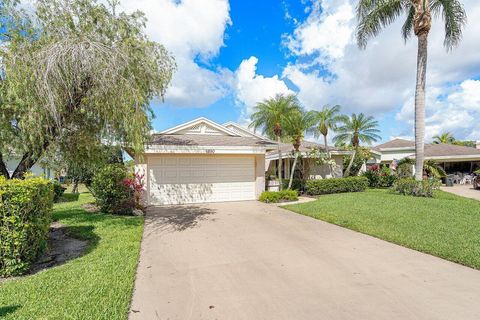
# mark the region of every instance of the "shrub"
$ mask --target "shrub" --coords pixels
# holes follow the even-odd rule
[[[259,201],[267,203],[277,203],[283,201],[294,201],[298,200],[298,195],[297,191],[286,189],[288,190],[274,191],[263,191],[259,198]]]
[[[62,197],[66,189],[66,188],[62,186],[60,182],[56,180],[52,180],[51,182],[53,187],[54,197],[54,202],[58,202]]]
[[[363,176],[367,178],[369,183],[369,187],[374,188],[387,188],[392,187],[397,178],[391,169],[385,166],[381,168],[377,166],[372,166],[372,168],[363,173]]]
[[[345,178],[336,178],[317,180],[308,180],[306,183],[306,190],[308,194],[313,195],[330,194],[334,193],[351,192],[355,192],[364,191],[368,186],[369,180],[365,177],[349,177]]]
[[[303,191],[305,186],[305,181],[301,179],[293,179],[291,188],[289,189],[299,191]],[[284,179],[282,180],[283,186],[282,190],[286,190],[288,189],[289,179]]]
[[[13,180],[0,179],[0,276],[6,276],[19,275],[28,271],[32,262],[34,262],[46,247],[46,242],[49,228],[51,221],[51,214],[53,203],[53,188],[51,182],[42,178],[30,178],[25,180],[11,179]]]
[[[399,164],[397,168],[397,175],[399,179],[408,178],[412,178],[413,176],[413,168],[411,164],[409,163],[401,163],[403,164]]]
[[[121,164],[109,164],[98,170],[94,175],[92,182],[91,189],[97,204],[103,212],[117,214],[132,214],[135,204],[132,191],[124,182],[127,178],[127,169]]]
[[[441,183],[437,180],[427,180],[417,181],[412,178],[403,178],[405,179],[400,179],[396,182],[392,188],[393,192],[404,195],[408,195],[420,197],[433,197],[435,190],[439,189]]]

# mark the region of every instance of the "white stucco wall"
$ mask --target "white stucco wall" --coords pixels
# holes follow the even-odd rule
[[[42,167],[37,163],[29,170],[29,171],[35,175],[38,176],[44,176],[44,177],[49,179],[54,178],[53,176],[53,172]],[[10,158],[6,160],[6,166],[10,176],[12,175],[14,171],[17,167],[21,159],[22,158]]]
[[[327,178],[328,175],[330,175],[330,170],[328,166],[329,165],[317,165],[313,163],[313,161],[312,160],[310,167],[310,178],[313,179],[323,179]],[[333,172],[333,177],[335,178],[339,178],[343,176],[343,156],[335,156],[335,155],[331,157],[335,160],[336,166]]]

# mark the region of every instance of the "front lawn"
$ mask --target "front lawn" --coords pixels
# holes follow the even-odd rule
[[[126,319],[131,299],[143,228],[143,218],[89,213],[82,209],[81,204],[93,201],[93,197],[87,193],[82,193],[77,201],[56,204],[54,210],[54,219],[65,225],[69,226],[69,231],[76,237],[89,240],[89,245],[86,254],[63,265],[32,275],[6,281],[0,284],[0,318],[11,319]]]
[[[430,254],[475,268],[480,270],[480,201],[473,200],[438,191],[435,198],[423,198],[404,196],[392,194],[387,190],[369,190],[365,192],[338,194],[321,196],[317,201],[307,203],[284,206],[289,210],[383,239],[394,243]]]

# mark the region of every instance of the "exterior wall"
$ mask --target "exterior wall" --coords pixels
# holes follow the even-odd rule
[[[263,191],[265,191],[265,155],[255,155],[255,181],[256,185],[255,189],[256,191],[255,193],[257,200]]]
[[[34,175],[38,176],[42,176],[48,179],[52,179],[54,178],[53,173],[51,170],[41,167],[37,162],[29,171],[33,173]],[[6,160],[6,166],[10,176],[11,176],[18,165],[21,159],[19,158],[10,158]]]
[[[310,179],[322,179],[329,178],[330,172],[328,165],[317,165],[312,161],[310,161]],[[335,155],[331,158],[335,160],[336,166],[333,172],[333,178],[338,178],[343,177],[343,156],[335,156]]]
[[[393,161],[394,160],[399,160],[407,157],[410,156],[415,153],[415,149],[408,149],[410,150],[392,151],[382,151],[381,160],[382,163],[388,162],[388,163]]]
[[[144,192],[142,200],[145,206],[150,204],[149,194],[150,196],[149,166],[149,162],[154,161],[160,157],[166,157],[173,156],[196,157],[203,156],[200,154],[145,154],[141,157],[137,157],[135,160],[135,172],[140,174],[144,174]],[[218,154],[217,157],[246,157],[254,159],[254,166],[253,170],[255,178],[254,182],[255,184],[255,196],[257,200],[260,195],[265,189],[265,154],[259,154],[251,155],[247,154],[243,155],[232,155]],[[211,155],[202,155],[204,156],[211,157]]]

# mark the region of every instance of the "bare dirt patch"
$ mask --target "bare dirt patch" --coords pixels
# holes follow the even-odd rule
[[[42,255],[37,262],[35,262],[32,266],[30,274],[36,273],[43,270],[57,266],[83,255],[88,245],[88,241],[76,239],[69,235],[67,226],[61,224],[55,221],[50,228],[48,239],[48,249]]]

